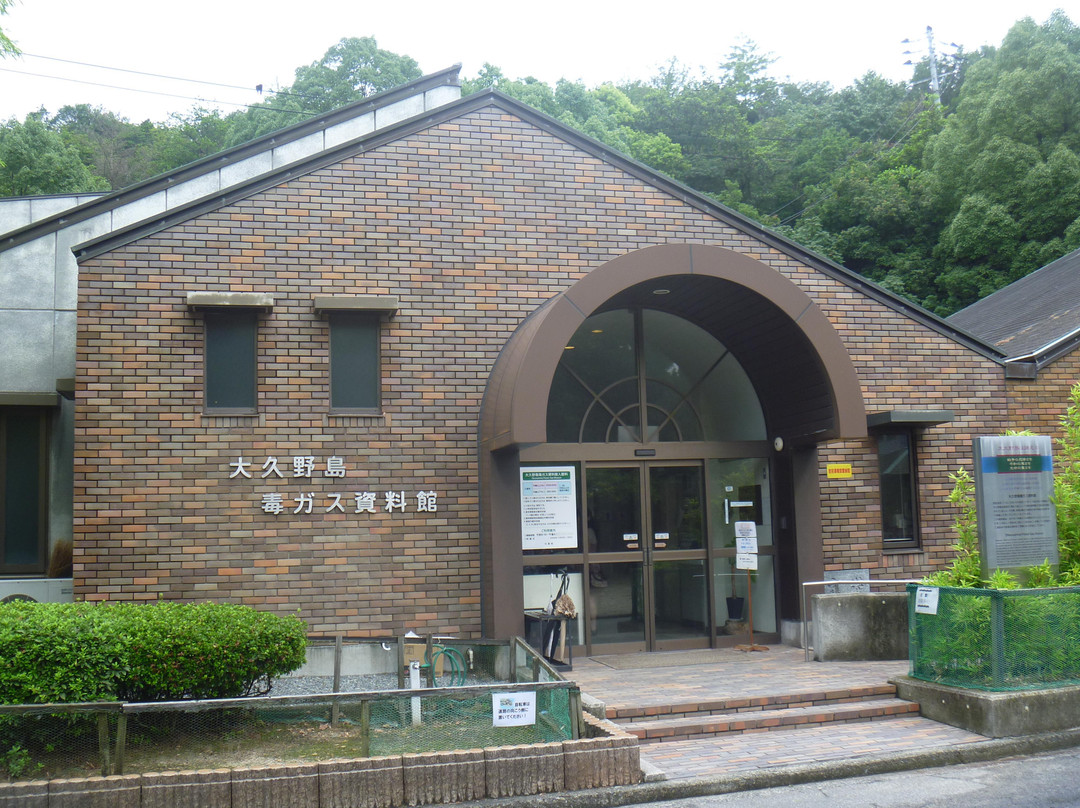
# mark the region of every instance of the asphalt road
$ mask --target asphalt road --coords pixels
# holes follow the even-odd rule
[[[872,808],[1063,808],[1080,805],[1080,749],[1073,748],[1061,751],[982,763],[951,766],[703,797],[648,803],[656,808],[752,808],[774,807],[791,808],[866,806]]]

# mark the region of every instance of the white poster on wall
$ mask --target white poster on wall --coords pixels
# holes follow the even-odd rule
[[[576,549],[578,545],[578,511],[575,466],[561,466],[557,467],[523,467],[520,471],[521,493],[521,526],[523,550],[561,549]]]

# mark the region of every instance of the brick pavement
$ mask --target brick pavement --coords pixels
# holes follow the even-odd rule
[[[739,697],[755,697],[794,693],[804,693],[883,684],[891,677],[908,673],[907,661],[804,663],[804,650],[775,644],[765,652],[748,653],[726,649],[711,652],[715,662],[674,667],[661,666],[630,669],[615,669],[603,663],[604,657],[575,659],[572,673],[567,676],[576,681],[583,690],[611,707],[655,705]]]
[[[814,696],[884,685],[889,677],[907,673],[907,661],[871,662],[805,662],[803,650],[773,645],[768,652],[748,654],[732,650],[715,651],[701,664],[617,669],[604,664],[604,657],[577,659],[570,677],[590,696],[607,704],[609,717],[619,712],[673,713],[669,705],[702,706],[745,699],[751,702],[769,697]],[[787,730],[758,731],[641,745],[641,759],[673,779],[729,774],[793,765],[825,762],[989,742],[988,738],[917,716],[901,716],[886,720],[816,726]]]

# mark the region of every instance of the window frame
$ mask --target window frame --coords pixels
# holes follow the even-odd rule
[[[383,411],[383,321],[392,318],[397,311],[398,297],[381,295],[340,295],[336,296],[315,296],[314,307],[316,314],[327,321],[327,353],[328,375],[327,384],[328,408],[331,415],[381,415]],[[371,406],[358,405],[352,401],[339,402],[335,400],[335,389],[341,389],[335,379],[351,369],[345,367],[340,352],[348,349],[340,341],[346,339],[344,331],[350,327],[363,325],[373,336],[372,343],[364,348],[370,351],[366,370],[370,373],[366,383],[373,387]],[[335,342],[340,346],[336,351]]]
[[[919,549],[921,545],[917,434],[914,428],[895,427],[875,430],[875,446],[878,469],[879,501],[882,547],[884,551]],[[887,513],[887,490],[885,460],[882,450],[883,439],[901,437],[906,438],[907,448],[906,493],[910,509],[911,535],[899,538],[889,538],[890,531],[896,531],[895,527],[889,528],[890,518],[898,514],[904,518],[904,496],[899,497],[899,509],[892,507]]]
[[[257,313],[251,310],[215,310],[204,313],[204,363],[203,406],[207,414],[255,414],[258,410],[258,322]],[[250,380],[244,380],[248,389],[243,392],[247,403],[213,404],[211,398],[222,393],[221,383],[227,381],[232,383],[242,370],[246,376],[250,372]],[[236,328],[241,325],[250,329],[250,333],[232,334],[228,337],[235,342],[226,347],[220,344],[226,330]],[[243,355],[233,354],[226,357],[218,355],[218,351],[235,350],[241,338],[246,343]],[[237,393],[238,389],[229,391],[230,395]]]
[[[382,410],[382,399],[380,319],[377,313],[353,311],[338,311],[327,314],[329,330],[329,403],[331,414],[379,414]],[[356,350],[356,342],[363,342],[362,348],[364,353],[358,361],[351,354],[348,362],[342,355],[345,351]],[[365,400],[370,400],[370,404],[360,402]]]
[[[188,292],[187,305],[190,312],[203,315],[203,411],[209,415],[253,415],[258,413],[259,359],[259,327],[261,319],[273,309],[274,303],[273,298],[259,293],[232,293]],[[250,363],[251,375],[250,403],[239,405],[212,405],[211,400],[211,321],[217,320],[224,322],[231,318],[251,322],[250,346],[246,349],[250,352],[250,359],[245,356],[245,361]]]
[[[38,407],[16,407],[2,406],[0,410],[0,575],[44,575],[47,569],[49,545],[48,507],[49,481],[49,447],[51,414],[47,409]],[[8,419],[12,416],[33,416],[37,421],[37,500],[36,504],[37,538],[37,559],[28,564],[7,564],[5,560],[7,555],[8,511],[7,505],[8,485],[8,452],[9,440]]]

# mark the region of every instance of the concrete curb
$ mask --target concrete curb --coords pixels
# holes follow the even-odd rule
[[[491,799],[459,804],[468,808],[604,808],[712,795],[902,771],[990,761],[1017,755],[1028,755],[1080,746],[1080,728],[1064,731],[982,741],[974,743],[877,756],[868,756],[816,763],[790,765],[741,773],[654,782],[585,791],[534,795],[522,798]]]

